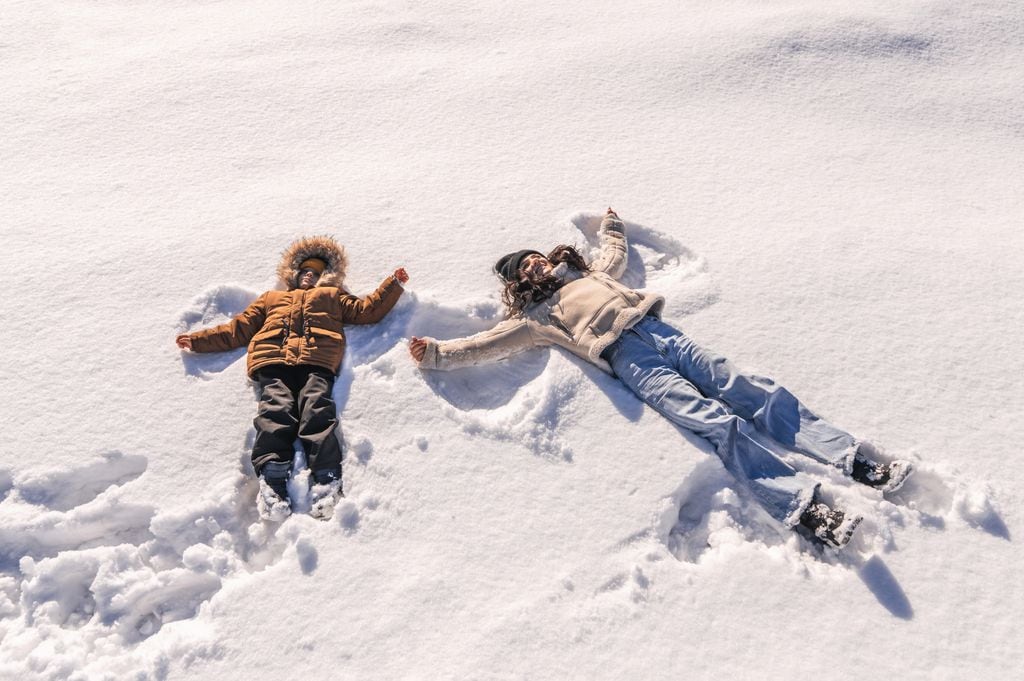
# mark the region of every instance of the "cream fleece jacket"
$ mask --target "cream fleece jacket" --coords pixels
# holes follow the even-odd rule
[[[569,269],[565,275],[566,282],[551,298],[527,307],[520,315],[504,320],[491,329],[465,338],[440,341],[428,337],[425,354],[418,364],[423,369],[448,370],[501,360],[530,348],[558,345],[612,374],[611,368],[601,357],[601,353],[627,329],[648,314],[659,316],[664,303],[662,296],[628,288],[617,280],[626,270],[628,251],[623,222],[616,217],[609,215],[603,219],[599,232],[601,251],[588,272],[582,273]]]

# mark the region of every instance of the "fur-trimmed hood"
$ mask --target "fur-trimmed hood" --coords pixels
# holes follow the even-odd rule
[[[315,287],[325,287],[330,286],[342,288],[347,268],[347,256],[343,247],[329,236],[302,237],[293,243],[282,253],[282,257],[277,269],[279,285],[288,290],[296,288],[300,264],[309,258],[316,257],[326,262],[326,268],[317,281]]]

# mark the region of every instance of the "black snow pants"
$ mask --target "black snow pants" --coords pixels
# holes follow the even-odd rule
[[[309,467],[314,474],[318,472],[333,472],[340,480],[342,454],[337,409],[332,396],[335,374],[327,369],[311,365],[280,365],[265,366],[253,375],[259,394],[258,414],[254,420],[256,435],[252,451],[252,464],[258,476],[263,466],[270,462],[291,462],[294,457],[294,442],[297,436],[303,446]]]

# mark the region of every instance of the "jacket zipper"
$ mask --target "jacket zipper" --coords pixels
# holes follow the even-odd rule
[[[300,295],[299,314],[299,333],[305,337],[308,343],[309,335],[309,325],[305,317],[305,298],[306,292],[304,289]]]
[[[558,319],[551,315],[550,310],[548,316],[550,323],[564,333],[570,340],[576,341],[569,329]],[[597,281],[621,300],[629,304],[630,302],[622,293],[607,283],[598,279]],[[613,299],[609,299],[591,317],[588,326],[594,321],[607,306],[611,303]]]

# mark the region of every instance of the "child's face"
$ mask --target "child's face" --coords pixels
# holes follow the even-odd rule
[[[300,271],[298,277],[298,288],[305,290],[313,287],[320,276],[315,270],[307,268]]]

